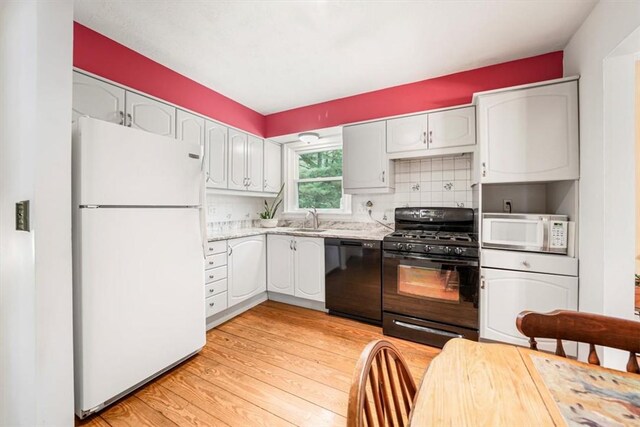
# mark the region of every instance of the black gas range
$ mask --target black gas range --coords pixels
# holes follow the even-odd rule
[[[479,248],[475,226],[474,210],[462,208],[398,208],[395,212],[396,231],[386,236],[383,241],[383,329],[385,334],[407,339],[434,346],[442,347],[450,338],[461,337],[478,340],[478,328]]]

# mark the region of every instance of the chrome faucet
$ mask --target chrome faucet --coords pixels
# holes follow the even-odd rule
[[[315,230],[319,228],[318,212],[317,211],[315,207],[308,211],[308,212],[305,218],[305,223],[308,217],[310,213],[313,219],[313,229]]]

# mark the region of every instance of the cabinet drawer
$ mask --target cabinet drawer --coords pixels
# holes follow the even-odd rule
[[[481,266],[500,269],[553,274],[571,276],[578,276],[578,262],[576,258],[563,255],[545,254],[502,250],[482,249],[481,254]]]
[[[206,284],[205,292],[206,298],[216,295],[224,291],[227,291],[227,278],[210,283]]]
[[[205,283],[211,283],[219,280],[224,279],[227,277],[227,266],[223,266],[221,267],[210,269],[205,271]]]
[[[207,270],[224,266],[228,265],[227,264],[227,256],[226,252],[224,253],[212,255],[206,257],[205,265],[205,269]]]
[[[205,247],[207,256],[210,255],[224,253],[226,254],[227,250],[227,243],[226,239],[221,241],[217,241],[207,242],[207,243]]]
[[[227,307],[227,292],[224,292],[205,299],[205,305],[206,317],[208,317],[218,313],[226,309]]]

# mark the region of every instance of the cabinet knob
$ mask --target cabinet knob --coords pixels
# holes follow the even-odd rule
[[[214,302],[210,302],[209,305],[211,307],[212,307],[216,304]]]
[[[215,290],[212,288],[210,289],[209,290],[210,293],[214,293]]]
[[[209,278],[212,279],[214,278],[214,275],[209,275]]]
[[[433,131],[430,130],[429,133],[429,144],[432,144],[433,142]]]
[[[526,260],[525,260],[521,262],[522,265],[527,268],[530,268],[530,263]]]

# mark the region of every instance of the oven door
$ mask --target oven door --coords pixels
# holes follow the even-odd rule
[[[383,308],[385,312],[393,313],[477,330],[479,322],[478,309],[479,268],[477,260],[464,260],[442,259],[425,256],[385,252],[383,267]]]

